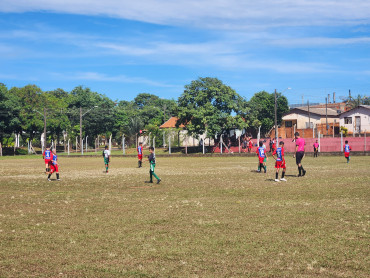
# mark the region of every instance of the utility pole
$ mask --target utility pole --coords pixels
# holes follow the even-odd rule
[[[80,107],[80,144],[81,154],[83,154],[82,143],[82,139],[83,141],[82,136],[82,107]]]
[[[328,121],[327,108],[328,100],[329,99],[325,98],[326,104],[326,126],[327,136],[328,134]]]
[[[276,146],[278,146],[278,133],[277,118],[277,92],[276,88],[274,93],[275,99],[275,134],[276,142]]]
[[[46,109],[44,106],[44,146],[46,149]]]
[[[308,109],[308,117],[309,119],[308,124],[308,128],[312,127],[310,125],[310,109],[309,100],[307,101]]]

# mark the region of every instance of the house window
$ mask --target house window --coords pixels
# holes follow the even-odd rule
[[[285,127],[292,127],[292,121],[285,121]]]
[[[344,117],[344,123],[347,124],[352,124],[352,117]]]

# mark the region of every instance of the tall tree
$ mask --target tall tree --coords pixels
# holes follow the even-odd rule
[[[18,132],[22,131],[26,133],[26,136],[32,140],[36,135],[40,135],[43,131],[44,123],[44,119],[42,115],[39,115],[38,111],[43,114],[43,110],[46,105],[46,101],[43,97],[43,93],[41,89],[35,85],[27,85],[20,88],[14,87],[9,90],[11,96],[18,99],[20,104],[21,108],[19,115],[20,125],[20,130]]]
[[[21,123],[19,117],[19,115],[21,108],[19,100],[16,95],[10,94],[5,84],[0,83],[0,143],[6,137],[10,137],[13,132],[21,130]]]
[[[251,123],[251,131],[253,135],[257,134],[258,127],[261,126],[261,133],[265,135],[265,134],[269,132],[274,125],[275,113],[275,93],[269,93],[265,91],[262,91],[257,93],[252,97],[248,103],[250,109],[248,114],[248,118]],[[280,125],[283,114],[289,111],[288,102],[287,98],[280,93],[277,93],[277,121]]]
[[[184,124],[191,134],[203,134],[207,132],[208,136],[214,136],[232,128],[237,128],[241,129],[247,127],[247,123],[243,120],[243,116],[247,113],[246,101],[231,88],[223,83],[219,79],[207,77],[196,80],[185,86],[184,93],[178,98],[178,115],[179,119],[177,125]]]

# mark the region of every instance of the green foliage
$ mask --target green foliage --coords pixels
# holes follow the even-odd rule
[[[265,134],[274,126],[275,112],[275,94],[262,91],[257,93],[252,97],[248,103],[250,110],[248,114],[248,118],[250,122],[254,132],[261,126],[261,133]],[[288,102],[287,98],[280,93],[277,93],[277,121],[280,125],[283,114],[289,111]]]
[[[350,97],[346,100],[346,106],[347,106],[351,109],[352,109],[360,105],[370,105],[370,97],[365,95],[363,96],[362,97],[359,93],[358,96],[356,98]]]
[[[248,128],[255,132],[260,125],[263,133],[269,131],[274,124],[274,95],[263,91],[255,94],[248,102],[232,89],[217,78],[206,77],[197,79],[186,85],[183,93],[177,101],[170,99],[162,99],[155,95],[147,93],[140,93],[133,101],[114,101],[103,95],[82,86],[77,86],[70,93],[60,89],[44,92],[35,85],[28,85],[20,88],[14,87],[8,90],[6,86],[0,83],[0,140],[10,137],[14,132],[21,134],[24,142],[28,137],[34,142],[39,140],[44,128],[44,108],[46,113],[47,136],[48,144],[52,140],[59,142],[63,139],[63,134],[67,134],[67,138],[75,142],[76,137],[80,138],[80,113],[82,110],[82,137],[90,136],[89,142],[93,145],[94,139],[99,135],[108,137],[111,133],[116,140],[120,142],[124,134],[129,145],[135,144],[136,134],[141,130],[145,130],[156,136],[156,144],[161,145],[163,133],[158,127],[172,116],[179,116],[178,125],[185,124],[189,132],[194,135],[200,135],[207,131],[208,138],[235,128],[241,129]],[[288,110],[287,99],[278,92],[277,96],[278,110],[278,122],[280,123],[282,115]],[[365,103],[367,98],[361,98]]]
[[[184,124],[191,134],[203,134],[207,132],[208,136],[213,136],[232,128],[243,128],[247,127],[247,123],[241,118],[248,112],[247,108],[246,101],[231,88],[225,85],[216,78],[205,77],[191,82],[191,84],[185,86],[184,92],[180,97],[178,101],[178,116],[179,118],[178,125]]]
[[[0,83],[0,142],[4,137],[8,137],[15,131],[20,131],[20,122],[19,115],[21,107],[16,97],[9,92],[7,88],[4,84]]]
[[[348,129],[345,127],[341,126],[340,129],[340,130],[343,134],[343,135],[345,138],[348,134]]]

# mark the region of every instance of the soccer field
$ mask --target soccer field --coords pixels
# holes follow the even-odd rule
[[[369,277],[370,169],[370,157],[353,156],[348,165],[342,156],[321,157],[317,158],[307,157],[302,160],[307,173],[305,177],[298,178],[295,162],[291,156],[287,157],[287,182],[274,183],[275,176],[274,161],[271,157],[267,163],[267,174],[255,172],[258,162],[257,158],[226,155],[222,157],[157,157],[156,173],[163,180],[159,185],[143,183],[149,179],[149,165],[146,161],[143,168],[137,168],[137,158],[112,157],[108,175],[104,173],[104,163],[102,158],[88,157],[59,157],[61,181],[47,182],[42,158],[9,158],[0,160],[0,277],[318,277]]]

